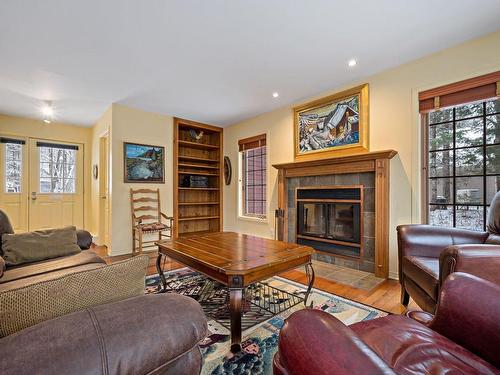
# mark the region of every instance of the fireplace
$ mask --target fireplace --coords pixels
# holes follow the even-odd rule
[[[317,249],[331,254],[355,258],[360,258],[362,249],[363,207],[363,186],[344,186],[310,187],[297,188],[295,206],[297,210],[296,239],[298,243],[311,246]]]
[[[276,238],[283,241],[309,244],[318,250],[314,256],[316,260],[364,271],[373,272],[379,277],[387,278],[389,273],[389,211],[390,160],[398,153],[393,150],[384,150],[356,154],[342,155],[333,158],[319,159],[311,154],[311,160],[298,161],[273,165],[278,171],[278,206],[276,212]],[[307,226],[299,229],[299,215],[305,215],[304,210],[298,210],[297,197],[302,204],[302,209],[307,208]],[[345,225],[352,214],[353,220],[357,213],[358,208],[360,218],[359,227],[354,223],[351,228]],[[318,197],[317,193],[338,195],[327,197]],[[336,207],[327,206],[323,203],[336,203]],[[306,207],[304,203],[320,204]],[[329,215],[328,228],[326,224],[327,214]],[[361,188],[357,194],[353,188]],[[345,188],[348,190],[334,191]]]

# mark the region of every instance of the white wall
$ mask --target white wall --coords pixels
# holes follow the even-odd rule
[[[346,86],[334,88],[330,91],[304,101],[310,101],[367,82],[370,90],[370,150],[396,149],[399,154],[391,161],[390,208],[390,277],[397,277],[397,244],[395,227],[400,224],[420,222],[420,127],[418,109],[418,92],[427,89],[494,71],[500,70],[500,31],[443,51],[350,84]],[[224,229],[271,237],[274,231],[273,213],[277,206],[277,173],[271,164],[293,161],[293,107],[301,102],[256,117],[233,125],[224,130],[224,154],[230,157],[234,170],[238,167],[238,139],[264,133],[267,133],[268,157],[268,181],[269,221],[265,223],[251,222],[237,217],[237,180],[233,179],[232,184],[224,188]],[[398,53],[387,48],[380,53]],[[233,176],[239,176],[236,169]]]

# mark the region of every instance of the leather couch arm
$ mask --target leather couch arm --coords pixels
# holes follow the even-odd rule
[[[175,294],[155,294],[136,297],[83,310],[41,323],[0,339],[0,371],[1,375],[28,374],[78,374],[82,375],[99,374],[119,375],[124,374],[199,374],[203,360],[197,344],[206,337],[207,329],[207,322],[201,306],[191,298]]]
[[[416,224],[410,225],[401,225],[397,227],[399,268],[399,275],[400,281],[403,274],[402,269],[402,259],[406,256],[421,256],[426,257],[439,258],[442,251],[447,247],[452,245],[469,244],[481,244],[485,242],[488,237],[488,232],[478,232],[467,230],[426,225]]]
[[[500,284],[500,245],[488,245],[480,244],[478,245],[466,245],[450,246],[444,249],[440,257],[440,284],[442,285],[449,275],[454,272],[463,272],[472,274],[495,283]]]
[[[92,237],[90,233],[88,231],[84,230],[77,230],[77,243],[81,250],[85,250],[90,248],[92,244]]]
[[[481,244],[485,242],[488,237],[488,232],[479,232],[454,228],[450,228],[427,225],[414,224],[412,225],[401,225],[397,227],[398,240],[398,244],[403,255],[424,256],[439,258],[440,254],[444,248],[452,245],[471,244]]]
[[[293,313],[286,321],[280,333],[278,352],[273,360],[274,373],[280,375],[306,375],[369,374],[373,375],[382,374],[394,374],[391,368],[374,352],[349,328],[332,316],[320,310],[304,309]]]
[[[449,276],[442,287],[435,317],[429,325],[430,328],[469,350],[500,369],[500,356],[498,355],[500,346],[500,319],[498,319],[498,302],[500,298],[500,286],[488,281],[469,274],[457,272]]]

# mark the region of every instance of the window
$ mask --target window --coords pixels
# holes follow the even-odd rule
[[[257,136],[245,139],[239,141],[239,146],[241,161],[240,192],[241,196],[240,203],[240,213],[242,216],[265,219],[267,215],[266,181],[267,175],[266,140],[266,135]]]
[[[427,174],[428,222],[433,225],[462,228],[479,231],[484,230],[489,204],[495,194],[500,188],[500,99],[468,103],[426,113],[424,120],[427,130]]]
[[[1,138],[0,140],[3,145],[4,143],[5,180],[4,192],[8,193],[21,193],[22,189],[22,184],[23,144],[26,143],[22,140],[11,139],[5,138]]]
[[[79,146],[53,144],[37,142],[39,150],[39,156],[40,164],[39,169],[40,173],[39,177],[40,183],[40,193],[76,193],[76,154]]]

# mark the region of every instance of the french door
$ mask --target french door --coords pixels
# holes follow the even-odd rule
[[[13,223],[14,231],[24,231],[60,227],[68,225],[83,227],[83,145],[29,138],[25,139],[10,139],[2,138],[2,151],[0,155],[2,160],[2,190],[0,207],[6,211]]]

